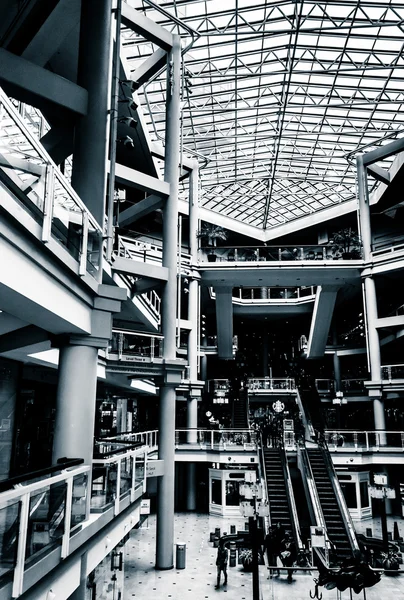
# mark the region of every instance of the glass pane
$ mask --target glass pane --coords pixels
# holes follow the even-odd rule
[[[357,508],[356,485],[355,483],[350,483],[340,482],[340,485],[344,495],[347,505],[348,508]]]
[[[235,481],[226,481],[226,505],[231,506],[238,506],[239,504],[239,482]]]
[[[61,482],[44,489],[32,495],[30,499],[28,526],[26,549],[26,559],[38,552],[46,546],[60,540],[63,534],[65,511],[66,489],[66,482]]]
[[[145,455],[141,455],[136,457],[135,460],[135,488],[143,483],[144,473],[144,467]]]
[[[86,519],[86,515],[88,479],[88,474],[82,474],[74,477],[73,482],[72,502],[71,517],[71,529]]]
[[[127,457],[121,461],[121,470],[120,493],[121,497],[126,492],[131,489],[132,483],[133,462],[131,457]]]
[[[369,507],[368,481],[363,481],[361,482],[360,483],[360,494],[361,508],[368,507]]]
[[[92,229],[91,224],[89,227],[87,245],[87,269],[90,274],[94,276],[99,270],[100,256],[101,246],[102,240],[99,232]]]
[[[212,482],[212,489],[211,487],[212,495],[212,503],[215,504],[221,505],[222,503],[222,495],[221,491],[222,487],[222,483],[221,480],[213,479]]]
[[[15,568],[16,558],[18,534],[20,519],[20,502],[13,502],[0,509],[0,578],[2,579]]]

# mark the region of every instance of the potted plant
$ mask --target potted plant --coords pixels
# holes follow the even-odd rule
[[[346,228],[334,233],[328,243],[331,248],[334,258],[351,259],[358,259],[362,257],[361,248],[361,241],[359,236],[356,231],[351,228]]]
[[[225,229],[220,226],[204,222],[198,235],[199,239],[201,237],[202,243],[212,247],[211,251],[208,254],[208,261],[212,262],[216,261],[216,255],[214,249],[217,245],[217,240],[227,240],[228,233]]]

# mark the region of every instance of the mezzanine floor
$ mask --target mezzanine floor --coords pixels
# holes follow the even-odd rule
[[[230,530],[230,525],[234,524],[238,530],[243,528],[244,519],[228,519],[196,513],[178,513],[175,517],[175,543],[186,544],[186,568],[158,571],[154,569],[155,559],[156,521],[154,515],[150,516],[140,529],[133,531],[125,549],[125,570],[123,600],[165,600],[211,600],[219,596],[228,600],[252,600],[252,577],[239,566],[228,568],[228,585],[215,590],[216,578],[216,549],[209,540],[210,532],[219,526],[222,532]],[[290,585],[286,579],[286,573],[281,571],[281,576],[268,579],[266,567],[260,566],[260,600],[308,600],[310,591],[314,591],[313,577],[317,575],[316,571],[298,572],[293,574],[293,581]],[[397,576],[383,576],[381,581],[375,586],[366,590],[366,600],[397,600],[404,597],[404,573]],[[324,600],[351,600],[349,589],[341,593],[335,589],[331,591],[320,588]],[[372,527],[374,537],[380,536],[380,521],[377,519],[360,524],[358,531],[365,533],[365,528]],[[389,518],[388,529],[393,532],[394,521],[398,521],[400,534],[404,535],[404,520],[399,518]],[[363,592],[358,595],[352,593],[353,598],[364,598]]]

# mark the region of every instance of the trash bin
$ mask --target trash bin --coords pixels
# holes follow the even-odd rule
[[[179,543],[177,544],[176,545],[176,568],[179,569],[185,569],[186,563],[186,544]]]
[[[236,543],[235,541],[231,541],[230,544],[230,558],[229,565],[230,567],[234,567],[236,566],[237,558],[237,554]]]

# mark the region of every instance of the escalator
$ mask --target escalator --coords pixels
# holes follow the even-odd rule
[[[298,550],[302,549],[302,544],[299,525],[297,518],[297,513],[293,494],[293,490],[289,474],[286,457],[283,448],[264,448],[263,454],[268,503],[271,522],[273,526],[280,524],[285,530],[291,532]]]
[[[345,511],[341,509],[334,486],[340,484],[332,481],[333,473],[330,473],[330,469],[325,452],[329,451],[318,447],[316,448],[307,448],[307,452],[309,459],[320,504],[324,519],[328,537],[331,542],[331,547],[340,560],[352,556],[352,551],[356,545],[351,533],[351,538],[348,534],[349,521],[348,512],[345,505]],[[344,500],[341,493],[340,500]]]
[[[359,548],[351,518],[324,438],[324,421],[321,406],[321,400],[312,380],[304,377],[299,380],[297,399],[305,428],[305,438],[306,448],[302,448],[301,456],[308,456],[301,464],[303,478],[314,480],[310,485],[310,489],[306,486],[312,514],[315,518],[313,524],[324,526],[331,544],[331,549],[338,560],[353,556],[354,551]]]

